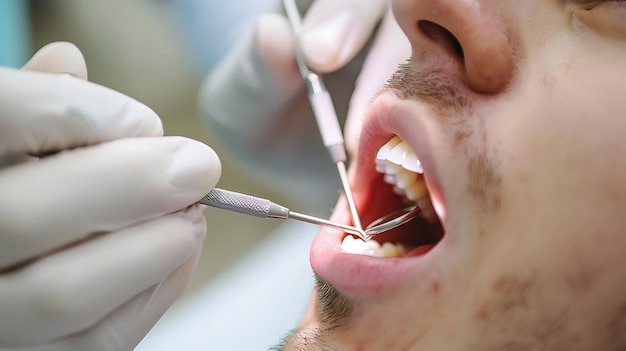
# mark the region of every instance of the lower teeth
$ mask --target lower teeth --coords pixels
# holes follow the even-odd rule
[[[343,240],[341,246],[342,250],[348,253],[380,257],[399,257],[403,255],[407,252],[406,248],[401,244],[395,244],[388,242],[381,245],[376,240],[363,241],[348,234]]]

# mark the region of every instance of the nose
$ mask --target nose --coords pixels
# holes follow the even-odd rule
[[[393,0],[393,11],[399,24],[411,42],[414,56],[424,53],[442,56],[457,63],[466,79],[470,88],[480,93],[494,94],[504,89],[513,77],[514,67],[513,49],[501,20],[496,16],[495,9],[488,8],[485,0]]]

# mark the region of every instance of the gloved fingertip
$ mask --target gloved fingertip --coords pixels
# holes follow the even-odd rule
[[[374,0],[365,1],[361,0],[356,0],[339,2],[335,0],[314,1],[302,22],[302,29],[299,39],[299,43],[310,67],[322,74],[335,71],[343,67],[357,55],[367,42],[383,14],[386,7],[386,1]]]
[[[269,71],[271,75],[278,79],[278,88],[289,90],[294,89],[298,87],[300,83],[300,75],[294,59],[294,38],[289,28],[289,24],[285,18],[277,14],[267,14],[262,16],[258,19],[255,31],[254,45],[258,51],[258,56]]]
[[[53,73],[66,73],[86,81],[88,77],[86,64],[83,55],[75,44],[68,42],[54,42],[44,46],[35,53],[32,57],[22,68],[26,70]]]
[[[179,144],[174,153],[170,165],[169,173],[171,177],[171,183],[175,186],[191,196],[197,196],[199,198],[209,192],[217,183],[221,175],[221,163],[219,158],[215,151],[208,146],[196,140],[180,137],[171,137],[176,139]]]
[[[123,103],[120,107],[119,120],[118,118],[119,127],[131,136],[144,136],[148,137],[157,136],[163,136],[164,132],[162,121],[155,111],[146,105],[134,99],[128,97],[124,97]]]
[[[344,12],[330,18],[321,24],[310,28],[305,27],[299,39],[299,43],[310,67],[321,73],[331,72],[340,68],[347,62],[341,59],[340,55],[344,48],[346,36],[352,25],[353,17],[350,12]]]

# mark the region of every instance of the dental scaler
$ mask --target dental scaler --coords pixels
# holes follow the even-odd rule
[[[346,161],[347,159],[343,137],[334,106],[329,92],[325,86],[321,77],[309,69],[299,45],[298,42],[295,46],[294,53],[299,70],[308,90],[308,97],[324,144],[329,152],[334,163],[336,164],[343,188],[350,208],[351,214],[355,227],[362,229],[362,225],[358,213],[352,192],[348,182],[346,167]],[[288,18],[295,36],[298,38],[301,28],[301,20],[299,12],[295,3],[293,0],[283,0],[283,4]]]
[[[365,241],[369,240],[374,236],[393,229],[410,221],[420,213],[420,209],[416,206],[410,206],[382,217],[372,222],[365,230],[356,227],[334,222],[324,219],[292,211],[288,208],[263,198],[218,188],[215,188],[197,202],[197,203],[229,211],[262,218],[291,219],[336,229],[355,235]]]
[[[266,199],[222,189],[215,188],[202,198],[198,203],[217,208],[263,218],[293,219],[309,223],[333,228],[347,232],[358,236],[364,240],[369,236],[360,228],[355,227],[333,222],[320,218],[292,211],[285,207]]]

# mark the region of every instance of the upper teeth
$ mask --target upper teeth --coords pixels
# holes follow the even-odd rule
[[[378,152],[376,158],[376,170],[381,173],[385,174],[384,180],[387,183],[394,186],[394,192],[417,204],[422,211],[422,215],[428,219],[434,220],[435,216],[424,179],[423,174],[423,168],[418,158],[408,144],[399,137],[395,136],[382,147]]]
[[[388,161],[396,165],[400,166],[409,171],[421,174],[424,173],[421,163],[408,144],[399,137],[395,136],[382,147],[377,154],[377,165],[384,165],[384,161]]]

